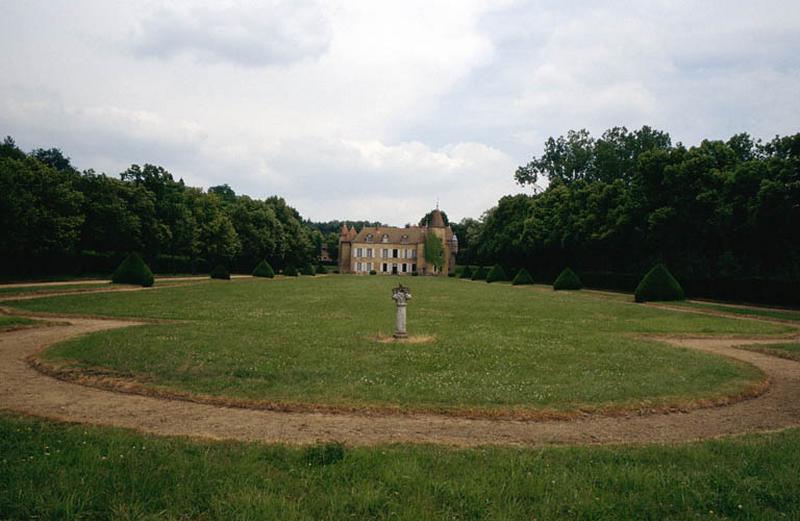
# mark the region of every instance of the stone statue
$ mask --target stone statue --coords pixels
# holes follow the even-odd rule
[[[406,324],[406,311],[407,301],[412,298],[409,288],[401,284],[397,287],[392,289],[392,297],[395,302],[397,307],[396,316],[396,330],[394,334],[394,338],[403,338],[407,337]]]

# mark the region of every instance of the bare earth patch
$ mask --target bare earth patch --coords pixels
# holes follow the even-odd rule
[[[392,414],[353,412],[284,412],[272,410],[255,410],[133,394],[123,388],[110,391],[52,378],[35,370],[27,361],[30,356],[55,343],[93,332],[134,325],[133,321],[64,317],[68,325],[0,333],[0,408],[59,420],[131,428],[155,434],[305,444],[321,441],[339,441],[352,445],[369,445],[400,442],[437,443],[461,446],[497,445],[599,444],[672,442],[783,429],[800,425],[800,363],[735,347],[745,345],[800,341],[800,335],[781,338],[654,337],[664,342],[728,357],[756,366],[767,375],[770,387],[756,398],[741,397],[731,405],[695,409],[690,412],[670,411],[630,411],[621,416],[581,414],[567,421],[555,419],[532,420],[474,419],[431,414]]]
[[[390,335],[379,334],[369,338],[370,340],[385,344],[392,344],[396,343],[405,344],[423,344],[435,342],[435,337],[428,335],[412,335],[402,338],[396,338]]]

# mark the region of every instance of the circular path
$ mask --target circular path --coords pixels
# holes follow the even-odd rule
[[[681,442],[730,435],[778,430],[800,425],[800,363],[733,347],[738,345],[800,342],[800,335],[767,339],[763,338],[655,337],[673,345],[695,349],[740,360],[760,368],[770,380],[769,390],[758,397],[731,405],[664,414],[636,415],[617,417],[591,415],[568,421],[527,421],[470,419],[433,415],[385,415],[276,412],[225,407],[114,392],[54,379],[37,371],[26,362],[26,357],[55,343],[90,333],[133,325],[131,321],[65,317],[58,319],[60,325],[16,330],[0,334],[0,409],[64,421],[129,428],[160,435],[176,435],[193,437],[303,444],[325,441],[338,441],[350,445],[372,445],[384,443],[435,443],[459,446],[497,445],[536,446],[554,444],[596,444]]]

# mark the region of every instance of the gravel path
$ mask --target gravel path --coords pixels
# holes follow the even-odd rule
[[[58,420],[137,429],[152,434],[302,444],[333,440],[352,445],[370,445],[399,442],[448,444],[458,446],[474,446],[491,444],[529,446],[556,444],[598,444],[676,442],[739,434],[777,430],[800,425],[800,363],[751,351],[735,349],[735,345],[800,341],[800,334],[779,339],[660,337],[668,343],[729,357],[755,365],[766,373],[770,381],[770,389],[759,397],[727,406],[699,409],[690,412],[613,417],[592,415],[569,421],[520,421],[458,418],[433,415],[377,415],[277,412],[232,408],[114,392],[62,381],[40,374],[25,361],[26,357],[50,345],[81,335],[136,324],[129,321],[63,317],[64,325],[13,331],[0,334],[0,408]]]

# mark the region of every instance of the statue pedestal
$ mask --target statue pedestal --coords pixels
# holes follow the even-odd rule
[[[396,304],[396,324],[394,338],[400,339],[408,336],[406,329],[406,313],[407,301],[411,299],[410,289],[401,285],[397,288],[393,288],[393,293],[392,297]]]

